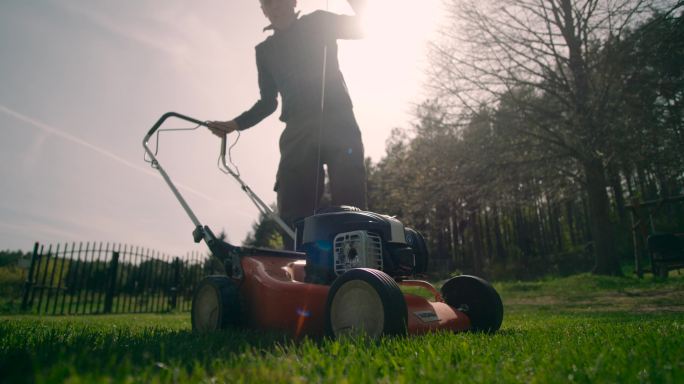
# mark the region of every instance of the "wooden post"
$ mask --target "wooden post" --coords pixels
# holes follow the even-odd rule
[[[43,255],[45,258],[44,265],[45,263],[44,271],[38,288],[40,288],[40,293],[38,297],[37,309],[37,313],[40,314],[41,309],[46,286],[47,282],[47,277],[49,273],[50,261],[50,257],[52,253],[52,245],[49,245],[48,250],[46,255],[41,252],[41,259]],[[40,270],[37,271],[40,273]]]
[[[67,261],[67,255],[68,243],[66,243],[63,253],[62,264],[60,270],[58,281],[57,294],[57,298],[59,297],[59,293],[62,292],[62,303],[61,307],[60,314],[64,314],[65,303],[66,297],[66,282],[62,288],[62,284],[64,277],[64,271],[65,265]],[[75,243],[72,242],[72,246],[71,251],[69,258],[70,259],[73,254],[74,246],[75,248]],[[56,314],[57,302],[59,300],[55,300],[55,305],[53,309],[53,314]]]
[[[108,274],[108,283],[106,289],[106,293],[104,307],[104,313],[112,313],[112,308],[113,300],[116,293],[116,286],[118,266],[119,254],[118,250],[112,253],[112,258],[109,269]]]
[[[103,243],[104,242],[100,241],[97,250],[93,248],[92,257],[92,263],[90,271],[88,278],[88,282],[87,286],[89,289],[86,293],[86,300],[88,301],[88,296],[90,299],[87,303],[89,307],[88,312],[91,314],[98,313],[99,309],[99,304],[98,299],[99,295],[97,294],[98,286],[98,281],[97,277],[98,271],[100,264],[100,259],[102,252],[102,247]]]
[[[50,281],[47,287],[47,296],[45,304],[45,314],[49,314],[49,310],[50,302],[52,295],[54,289],[55,291],[54,283],[58,262],[59,262],[60,244],[58,244],[55,253],[53,261],[52,269],[50,275]],[[56,301],[58,297],[58,290],[56,295],[54,304],[56,305]]]
[[[98,279],[98,283],[95,287],[96,293],[97,291],[95,302],[95,313],[102,313],[99,311],[104,311],[104,306],[106,305],[107,293],[109,289],[109,272],[107,269],[106,255],[104,260],[102,260],[102,266],[100,269],[100,261],[102,258],[102,253],[98,251],[98,262],[95,276],[97,276],[102,272],[106,271],[104,279]],[[110,250],[110,244],[111,243],[107,242],[103,251],[105,255],[109,254]],[[113,246],[111,250],[113,253]],[[104,297],[104,304],[103,301],[103,295]]]
[[[174,274],[173,279],[173,285],[171,288],[171,301],[170,299],[171,310],[176,310],[178,301],[178,296],[180,284],[181,270],[180,272],[181,263],[180,258],[176,257],[174,260],[173,269]]]
[[[34,274],[36,261],[39,257],[38,252],[39,243],[36,242],[33,249],[29,271],[27,278],[24,285],[24,290],[22,299],[21,310],[25,312],[28,308],[28,304],[29,294],[34,283],[33,278],[34,280]]]
[[[87,242],[84,252],[82,267],[81,271],[81,275],[79,279],[79,284],[77,297],[76,304],[76,313],[85,314],[85,310],[86,304],[83,300],[84,291],[87,292],[87,277],[91,269],[92,259],[89,263],[88,258],[90,250],[90,242]],[[95,247],[95,243],[93,243],[93,248]],[[87,294],[85,297],[87,303]]]

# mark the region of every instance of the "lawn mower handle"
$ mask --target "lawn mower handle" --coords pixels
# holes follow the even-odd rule
[[[207,123],[204,121],[200,121],[191,117],[187,116],[174,112],[168,112],[163,115],[160,118],[148,132],[144,139],[143,144],[146,148],[146,144],[149,139],[160,127],[167,119],[171,117],[175,117],[195,124],[203,126],[207,126]]]
[[[146,154],[150,158],[149,162],[153,168],[158,170],[167,184],[170,188],[192,221],[196,228],[202,228],[202,226],[198,219],[187,203],[169,177],[156,158],[155,153],[149,148],[148,143],[149,140],[152,136],[168,118],[174,117],[200,125],[205,125],[205,123],[189,117],[173,112],[167,112],[158,120],[148,132],[144,138],[142,143],[145,150]],[[195,240],[197,243],[197,235],[195,235]]]
[[[143,146],[153,168],[157,169],[173,193],[188,215],[195,226],[193,233],[193,240],[197,243],[203,239],[214,255],[218,256],[222,260],[228,257],[225,251],[221,246],[221,243],[207,226],[203,226],[167,174],[156,158],[155,153],[148,147],[148,141],[167,119],[173,117],[193,123],[199,126],[206,126],[206,123],[184,115],[179,114],[175,112],[168,112],[161,116],[161,117],[148,132],[143,140]]]
[[[165,122],[169,118],[177,118],[201,126],[207,126],[207,123],[175,112],[167,112],[159,118],[143,139],[143,146],[153,168],[157,169],[195,226],[193,233],[193,238],[196,243],[204,240],[214,254],[221,258],[226,255],[226,249],[207,226],[202,225],[199,220],[185,200],[157,159],[154,152],[149,148],[148,144],[149,140]],[[295,239],[295,233],[278,215],[255,194],[247,184],[242,181],[239,177],[228,165],[225,158],[226,152],[226,143],[227,139],[225,135],[222,138],[220,158],[221,160],[220,165],[223,171],[234,177],[240,184],[243,190],[257,207],[260,211],[272,219],[290,236]]]

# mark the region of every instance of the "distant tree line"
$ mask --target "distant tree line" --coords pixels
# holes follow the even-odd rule
[[[25,253],[19,250],[11,251],[13,250],[2,250],[0,253],[0,267],[6,267],[16,265],[19,259],[23,257],[29,257],[31,253]]]
[[[370,183],[371,209],[392,213],[427,234],[434,254],[449,260],[448,267],[499,276],[520,278],[552,272],[566,273],[592,269],[595,273],[620,275],[620,258],[631,256],[628,218],[625,207],[632,199],[652,199],[681,193],[684,182],[684,135],[682,116],[684,89],[684,23],[678,11],[682,4],[658,4],[635,1],[610,2],[557,0],[547,1],[505,0],[493,3],[450,1],[454,26],[444,32],[443,39],[434,45],[432,82],[435,98],[418,107],[418,121],[411,132],[397,132],[387,146],[387,156],[371,170]]]
[[[22,284],[25,278],[25,273],[18,265],[19,258],[30,257],[30,254],[17,250],[2,250],[0,253],[0,312],[9,312],[16,307],[21,296]]]

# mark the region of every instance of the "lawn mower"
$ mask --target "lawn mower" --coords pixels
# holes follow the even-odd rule
[[[427,271],[428,253],[424,238],[416,231],[405,226],[395,218],[350,207],[330,207],[304,219],[291,228],[242,181],[226,161],[226,137],[222,140],[218,168],[234,177],[260,211],[273,219],[294,242],[295,251],[234,246],[216,237],[208,226],[202,225],[156,158],[160,132],[179,129],[159,129],[170,117],[196,125],[193,129],[205,126],[205,122],[173,112],[163,115],[148,132],[143,141],[146,159],[162,176],[194,224],[193,238],[196,243],[204,241],[213,255],[225,268],[225,274],[208,276],[197,285],[192,303],[191,321],[193,330],[203,332],[235,327],[284,332],[296,338],[327,336],[334,337],[364,335],[373,338],[383,335],[422,334],[439,330],[492,332],[499,329],[503,318],[503,307],[499,295],[489,283],[479,277],[464,275],[454,277],[444,283],[439,291],[430,283],[414,278]],[[157,145],[153,152],[147,143],[156,132]],[[404,291],[399,287],[411,287]]]

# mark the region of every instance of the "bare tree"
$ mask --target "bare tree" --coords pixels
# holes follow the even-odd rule
[[[520,88],[533,89],[538,98],[547,98],[550,103],[529,102],[530,98],[514,100],[519,114],[529,117],[524,125],[516,127],[519,134],[547,144],[548,150],[574,160],[579,173],[575,175],[582,184],[589,203],[595,256],[595,274],[621,275],[618,257],[614,247],[609,212],[610,206],[607,191],[606,171],[620,142],[612,139],[620,136],[619,127],[610,123],[611,101],[620,96],[621,74],[605,53],[610,44],[617,41],[626,30],[657,12],[672,12],[682,6],[682,2],[651,0],[501,0],[494,1],[470,0],[446,0],[451,23],[444,28],[442,39],[433,46],[432,86],[440,101],[447,104],[454,114],[461,115],[476,111],[483,105],[496,105],[503,95],[514,98]],[[538,120],[539,116],[554,116]]]

